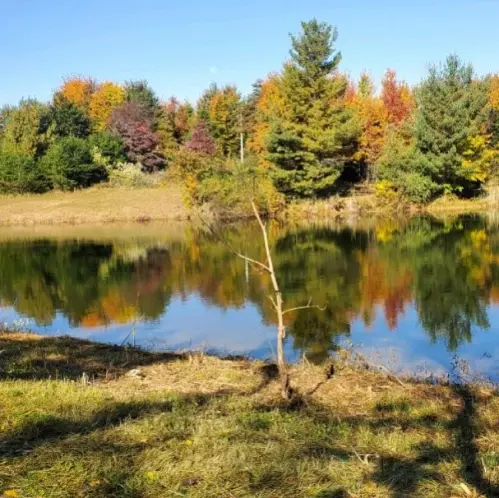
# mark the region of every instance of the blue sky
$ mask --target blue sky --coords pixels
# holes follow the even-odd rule
[[[300,21],[316,17],[337,26],[339,33],[337,45],[343,55],[341,69],[356,77],[365,69],[378,81],[388,66],[413,85],[424,76],[429,62],[441,61],[448,53],[456,53],[473,64],[479,74],[499,71],[499,0],[421,0],[417,1],[383,0],[110,0],[0,0],[0,18],[2,22],[0,33],[0,68],[1,73],[0,104],[15,103],[23,96],[47,100],[65,75],[80,74],[121,82],[131,79],[147,79],[162,99],[174,95],[194,101],[212,81],[237,84],[243,92],[249,92],[253,81],[279,69],[288,56],[290,32],[299,32]]]

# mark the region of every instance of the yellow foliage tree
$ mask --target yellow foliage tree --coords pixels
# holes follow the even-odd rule
[[[491,169],[493,163],[497,161],[499,156],[499,152],[497,149],[490,147],[490,141],[488,136],[484,134],[469,137],[467,149],[463,153],[463,159],[461,165],[464,174],[463,176],[469,180],[484,183],[489,177]]]
[[[226,156],[236,155],[239,148],[239,134],[241,118],[241,98],[239,93],[235,87],[231,86],[227,86],[213,94],[209,103],[208,110],[209,122],[212,134],[218,149]]]
[[[499,111],[499,74],[496,74],[491,77],[490,84],[489,102],[492,109],[497,110]]]
[[[105,82],[100,84],[92,95],[89,105],[89,116],[94,122],[95,127],[99,132],[105,129],[108,123],[112,113],[115,108],[125,102],[126,97],[125,90],[120,85],[110,82]]]
[[[249,150],[257,154],[261,154],[265,149],[265,143],[273,120],[282,116],[285,112],[285,100],[280,85],[280,76],[277,74],[270,74],[267,78],[261,85],[260,94],[256,106],[256,118],[254,127],[248,145]]]

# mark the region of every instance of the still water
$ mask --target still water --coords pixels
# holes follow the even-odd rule
[[[310,300],[326,309],[303,309],[287,315],[287,356],[293,362],[304,356],[310,361],[320,362],[339,347],[352,344],[372,360],[401,372],[444,375],[451,371],[456,358],[466,361],[473,371],[499,381],[499,225],[490,217],[467,216],[441,220],[429,217],[350,224],[286,226],[271,224],[270,235],[275,265],[287,308],[305,304]],[[65,229],[48,235],[42,232],[3,232],[0,237],[0,321],[10,324],[21,319],[31,330],[50,335],[65,334],[112,343],[132,342],[153,349],[201,349],[223,354],[239,354],[272,359],[275,349],[275,318],[267,296],[269,285],[267,276],[249,268],[206,229],[183,225],[148,226],[124,230],[114,227],[70,233]],[[223,235],[231,246],[258,260],[264,257],[259,228],[247,223],[223,228]]]

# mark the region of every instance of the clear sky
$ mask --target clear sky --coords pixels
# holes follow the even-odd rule
[[[252,82],[272,71],[279,70],[289,51],[289,33],[300,31],[300,21],[314,17],[337,26],[339,33],[337,46],[344,56],[340,68],[356,78],[365,69],[378,81],[387,67],[395,69],[400,77],[414,85],[423,77],[429,63],[442,60],[452,52],[473,63],[478,74],[499,71],[499,0],[163,0],[0,0],[0,18],[2,22],[0,33],[0,104],[15,103],[23,96],[47,100],[65,75],[80,74],[122,82],[132,79],[147,79],[162,99],[172,95],[193,100],[212,82],[237,84],[243,92],[249,92]]]

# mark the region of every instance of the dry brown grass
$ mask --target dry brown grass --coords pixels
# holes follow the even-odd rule
[[[180,189],[173,185],[167,187],[130,189],[122,188],[107,188],[99,187],[73,192],[52,192],[41,195],[6,196],[0,197],[0,225],[24,225],[28,226],[54,224],[92,224],[116,222],[142,222],[154,220],[180,220],[187,219],[188,214],[185,210]]]
[[[31,230],[35,228],[62,225],[65,231],[70,225],[88,227],[89,232],[94,233],[96,229],[104,233],[108,230],[101,225],[113,223],[119,225],[133,229],[132,225],[139,222],[185,220],[190,220],[190,214],[185,207],[180,187],[174,184],[152,188],[141,188],[129,189],[120,187],[112,188],[99,186],[90,189],[73,192],[52,192],[42,195],[0,196],[0,237],[3,227],[8,228],[14,227],[22,235],[23,230]],[[359,194],[346,197],[334,197],[320,201],[307,200],[289,204],[285,212],[285,217],[290,221],[336,219],[350,219],[363,218],[364,214],[381,217],[393,216],[394,212],[408,213],[407,205],[398,209],[393,206],[380,205],[373,194]],[[439,199],[423,209],[417,209],[413,212],[425,211],[435,214],[477,212],[489,210],[497,206],[496,196],[469,200],[450,198]]]
[[[441,197],[430,204],[424,209],[431,214],[450,213],[455,214],[481,212],[496,209],[498,202],[489,197],[482,197],[474,199],[461,199],[454,197]]]

